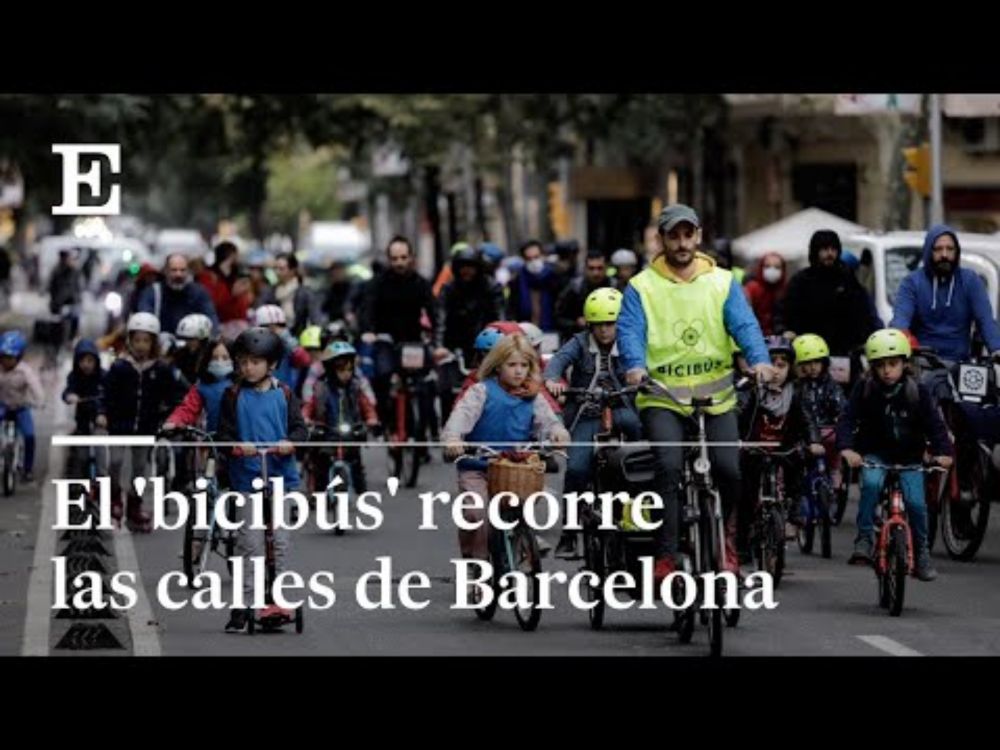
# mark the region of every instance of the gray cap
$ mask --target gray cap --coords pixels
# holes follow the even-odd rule
[[[665,207],[661,212],[658,221],[658,229],[662,232],[668,232],[675,226],[680,223],[685,221],[690,223],[697,228],[701,227],[700,220],[696,212],[690,207],[684,204],[674,204]]]

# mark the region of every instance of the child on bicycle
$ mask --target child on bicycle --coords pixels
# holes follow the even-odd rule
[[[810,454],[819,456],[824,454],[819,428],[805,407],[795,383],[793,373],[794,353],[791,343],[783,336],[767,336],[766,340],[775,375],[769,382],[752,391],[741,407],[739,416],[740,432],[748,442],[778,442],[784,451],[803,443],[808,444]],[[750,520],[753,516],[759,496],[762,464],[761,457],[744,450],[740,456],[742,487],[741,503],[736,516],[736,541],[741,563],[750,562],[748,542]],[[802,469],[802,461],[793,454],[783,464],[784,491],[787,502],[789,524],[797,525]]]
[[[567,386],[562,376],[571,368],[569,386],[576,388],[602,387],[617,390],[625,386],[625,372],[619,360],[616,342],[616,325],[622,302],[622,292],[607,286],[594,291],[586,298],[583,311],[588,330],[574,335],[555,354],[544,369],[545,386],[554,397],[560,397]],[[573,444],[568,449],[568,458],[563,493],[582,492],[589,488],[592,477],[593,453],[592,441],[601,428],[601,406],[572,398],[562,417],[571,434]],[[612,403],[614,426],[621,430],[627,440],[638,440],[641,436],[641,426],[633,397],[622,397]],[[577,532],[564,531],[556,548],[556,557],[576,558]],[[566,520],[566,503],[563,499],[563,524]]]
[[[95,343],[88,339],[81,339],[74,348],[72,369],[68,374],[62,398],[65,403],[76,406],[75,415],[76,428],[74,434],[83,435],[91,435],[98,411],[97,401],[102,395],[106,373],[101,366],[98,349]]]
[[[215,433],[218,429],[220,407],[223,394],[233,382],[234,365],[228,345],[220,338],[215,338],[205,348],[197,368],[196,381],[188,390],[182,402],[170,414],[162,429],[166,432],[181,426],[196,426],[204,415],[205,432]]]
[[[326,347],[330,342],[324,343],[323,339],[330,337],[324,335],[321,326],[309,326],[304,329],[299,337],[299,344],[306,351],[310,358],[310,366],[300,372],[300,381],[297,393],[304,405],[310,400],[316,383],[324,377],[325,372],[323,358]]]
[[[134,313],[126,324],[126,352],[113,363],[106,376],[103,393],[98,403],[97,427],[108,430],[109,435],[155,435],[166,410],[183,397],[183,385],[176,370],[159,359],[160,321],[151,313]],[[122,518],[121,473],[127,452],[131,454],[131,477],[128,481],[127,519],[133,530],[145,533],[151,531],[151,518],[142,508],[142,499],[130,489],[134,478],[147,475],[148,447],[115,447],[110,450],[110,473],[112,485],[112,516],[117,523]]]
[[[7,418],[15,420],[16,430],[22,435],[24,442],[23,466],[21,470],[22,481],[26,483],[34,481],[33,469],[36,440],[31,409],[41,406],[46,399],[36,370],[21,359],[27,347],[27,340],[20,331],[7,331],[0,339],[0,422]]]
[[[865,460],[880,463],[913,465],[922,463],[928,444],[935,463],[946,468],[951,465],[953,448],[946,426],[927,386],[919,382],[908,369],[907,362],[913,352],[905,333],[896,329],[884,329],[875,332],[867,340],[864,351],[871,369],[855,384],[846,409],[837,425],[837,447],[851,468],[859,468]],[[931,564],[928,540],[928,520],[923,477],[921,471],[903,471],[900,476],[908,518],[912,529],[915,551],[915,576],[922,581],[933,581],[938,574]],[[849,564],[871,565],[874,545],[874,519],[875,509],[885,476],[885,469],[864,467],[861,477],[861,492],[857,521],[858,532]]]
[[[569,442],[569,434],[542,394],[538,356],[524,335],[508,335],[499,340],[480,366],[479,379],[456,404],[441,434],[446,459],[456,459],[465,452],[465,441],[486,443],[499,450],[517,444],[548,439],[557,444]],[[482,521],[481,527],[473,531],[459,530],[458,535],[462,558],[488,560],[488,533],[485,509],[465,509],[464,514],[467,522]],[[459,492],[474,492],[488,501],[487,462],[482,459],[468,459],[457,464]],[[470,585],[470,593],[474,594],[477,588]]]
[[[325,377],[317,382],[310,400],[304,403],[303,412],[306,422],[320,424],[335,429],[341,424],[355,425],[361,423],[374,430],[379,425],[374,395],[371,387],[363,376],[356,372],[356,351],[352,345],[343,341],[335,341],[326,348],[322,362],[325,369]],[[357,494],[367,491],[367,486],[360,448],[345,448],[346,459],[351,467],[351,477],[354,489]],[[313,466],[314,476],[324,478],[328,475],[331,456],[329,450],[316,450],[313,455]]]
[[[840,457],[836,449],[836,425],[847,403],[843,388],[832,378],[829,368],[830,362],[829,348],[823,338],[815,334],[803,334],[796,337],[793,342],[797,373],[797,386],[802,403],[820,430],[832,489],[835,493],[841,491],[842,481],[840,470]]]
[[[304,442],[308,437],[299,401],[290,387],[276,378],[275,369],[286,350],[278,334],[259,326],[243,330],[233,343],[239,378],[223,393],[217,437],[219,442],[242,443],[229,451],[229,484],[235,492],[253,493],[252,481],[261,475],[261,458],[256,455],[258,444],[277,444],[278,455],[267,455],[269,478],[283,477],[286,491],[298,489],[300,480],[292,442]],[[252,515],[250,507],[243,507],[243,524],[238,533],[237,550],[244,558],[264,556],[264,530],[248,529]],[[275,529],[274,534],[275,567],[277,575],[285,570],[289,547],[287,529]],[[245,609],[233,608],[225,631],[240,631],[246,627],[248,615]],[[251,602],[253,594],[253,581],[249,571],[244,580],[244,596]],[[291,614],[272,604],[263,611],[262,617]]]

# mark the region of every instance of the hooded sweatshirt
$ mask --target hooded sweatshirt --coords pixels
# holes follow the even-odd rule
[[[961,249],[957,234],[951,227],[940,224],[932,226],[924,240],[922,265],[904,278],[897,292],[890,327],[911,330],[922,346],[932,347],[944,359],[955,361],[968,358],[971,346],[971,324],[975,322],[991,352],[1000,350],[1000,331],[989,302],[985,285],[975,272],[961,267]],[[957,251],[955,265],[950,275],[940,279],[933,269],[932,252],[934,243],[945,233],[954,239]]]
[[[67,376],[66,387],[63,392],[62,397],[64,403],[70,394],[75,394],[81,399],[103,398],[103,387],[106,373],[101,366],[98,348],[92,340],[82,339],[77,344],[74,350],[72,371]],[[78,434],[86,434],[90,432],[90,425],[97,416],[98,406],[97,401],[88,401],[77,405],[75,416]],[[94,356],[98,364],[92,373],[85,375],[80,368],[80,359],[87,354]]]
[[[766,335],[772,335],[780,333],[783,329],[779,314],[779,303],[784,297],[787,287],[787,266],[785,260],[779,253],[769,252],[760,258],[755,270],[754,277],[744,287],[747,298],[761,326],[762,332]],[[769,283],[764,280],[764,263],[769,259],[777,259],[780,263],[781,276],[776,283]]]

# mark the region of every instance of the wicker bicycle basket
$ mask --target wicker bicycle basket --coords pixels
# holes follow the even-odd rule
[[[491,497],[503,492],[508,492],[518,497],[522,503],[531,495],[544,490],[545,464],[537,455],[531,454],[526,461],[521,462],[513,461],[507,458],[496,458],[489,460],[487,474],[488,490]],[[504,501],[503,506],[509,505]]]

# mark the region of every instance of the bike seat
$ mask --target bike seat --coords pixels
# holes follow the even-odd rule
[[[714,400],[710,397],[706,397],[702,398],[692,398],[691,403],[692,407],[699,408],[706,408],[710,407],[714,404]]]

